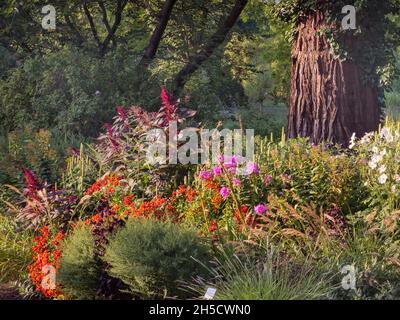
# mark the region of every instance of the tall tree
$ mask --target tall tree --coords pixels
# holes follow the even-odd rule
[[[148,47],[146,49],[144,54],[139,63],[139,65],[145,67],[155,56],[164,33],[172,13],[173,8],[177,0],[166,0],[161,10],[157,24],[150,39]]]
[[[381,72],[387,66],[394,49],[393,37],[388,36],[391,31],[389,14],[398,10],[398,2],[386,0],[350,1],[330,1],[322,0],[306,1],[296,0],[278,4],[277,15],[294,23],[294,38],[292,56],[292,76],[290,106],[288,121],[288,134],[290,138],[299,137],[310,137],[313,143],[325,141],[347,145],[353,133],[359,136],[378,129],[382,113],[382,99]],[[342,21],[345,16],[341,11],[345,5],[353,5],[356,9],[357,30],[343,30]]]
[[[188,62],[179,72],[176,76],[174,80],[174,93],[176,96],[179,95],[189,77],[203,64],[226,39],[230,31],[235,24],[241,14],[248,3],[248,0],[236,0],[234,5],[229,14],[226,18],[219,26],[215,32],[205,43],[203,47],[195,54],[190,57]]]

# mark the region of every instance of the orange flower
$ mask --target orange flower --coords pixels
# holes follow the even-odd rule
[[[134,195],[129,195],[125,197],[123,203],[124,201],[124,205],[129,206],[135,205],[134,204],[134,202],[133,201],[135,197]]]
[[[92,221],[96,223],[101,223],[103,220],[102,216],[100,215],[102,214],[97,214],[91,218]]]
[[[31,280],[35,285],[38,291],[42,292],[46,297],[51,298],[60,296],[62,294],[59,287],[47,289],[42,285],[46,275],[43,271],[45,267],[54,267],[57,272],[61,264],[59,263],[62,253],[59,247],[62,241],[65,237],[65,235],[62,231],[58,232],[54,239],[50,240],[52,235],[47,225],[41,229],[39,236],[35,238],[36,245],[31,249],[34,253],[33,258],[33,262],[28,268]]]
[[[101,191],[104,189],[109,193],[113,193],[117,190],[115,188],[119,186],[123,186],[125,184],[121,181],[122,179],[123,178],[114,174],[110,176],[106,175],[104,178],[97,181],[87,190],[86,195],[92,195],[97,192]]]
[[[221,204],[221,202],[222,204],[224,200],[223,198],[219,193],[215,193],[215,194],[212,199],[212,202],[214,206],[215,211],[216,210],[218,210]]]

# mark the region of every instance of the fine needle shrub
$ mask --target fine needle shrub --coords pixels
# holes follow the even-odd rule
[[[100,272],[95,256],[95,252],[94,241],[90,226],[87,226],[81,223],[75,230],[64,242],[63,248],[63,252],[61,260],[61,267],[57,277],[57,280],[61,285],[63,292],[68,298],[81,299],[90,299],[95,298],[96,292],[99,284]]]
[[[118,231],[106,250],[105,261],[111,266],[109,270],[110,275],[120,279],[129,286],[133,293],[144,298],[181,297],[185,296],[178,283],[189,280],[193,277],[205,276],[206,270],[198,261],[206,264],[210,259],[208,249],[201,241],[194,230],[186,229],[181,226],[168,222],[162,222],[144,219],[136,219],[127,221],[126,227]]]

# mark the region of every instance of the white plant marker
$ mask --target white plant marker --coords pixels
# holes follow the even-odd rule
[[[207,300],[213,300],[216,293],[217,289],[210,287],[208,287],[204,297]]]

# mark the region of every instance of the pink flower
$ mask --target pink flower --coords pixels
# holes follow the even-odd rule
[[[270,175],[266,175],[264,179],[266,184],[268,185],[272,183],[273,181],[273,177]]]
[[[254,209],[257,214],[261,215],[265,214],[268,210],[268,207],[264,204],[258,204]]]
[[[176,120],[176,118],[178,110],[178,102],[176,98],[170,93],[166,90],[165,86],[162,86],[161,98],[163,107],[162,106],[162,110],[164,114],[162,126],[167,127],[171,121]]]
[[[282,174],[281,177],[282,181],[287,182],[291,182],[292,180],[292,176],[291,176],[287,174]]]
[[[208,181],[212,179],[213,178],[213,174],[211,172],[207,171],[201,171],[199,175],[200,179],[203,180]]]
[[[237,170],[236,167],[230,167],[229,169],[228,167],[228,172],[232,174],[236,174]]]
[[[247,165],[246,172],[249,175],[254,174],[258,174],[260,173],[260,169],[258,164],[253,162],[249,162]]]
[[[30,170],[26,168],[23,168],[23,171],[25,179],[25,183],[29,193],[32,196],[36,195],[36,192],[43,187],[40,184],[38,179],[34,173]]]
[[[226,187],[222,187],[224,188],[221,188],[220,193],[221,196],[226,199],[230,196],[231,192],[232,191],[228,188]]]
[[[219,167],[215,167],[213,170],[214,175],[219,176],[222,174],[222,168],[218,166]]]
[[[117,112],[121,120],[125,121],[127,118],[128,117],[126,111],[124,107],[120,106],[118,107],[117,108]]]
[[[241,184],[241,180],[239,178],[235,178],[234,177],[233,182],[234,185],[239,187]]]
[[[240,162],[241,162],[243,158],[241,156],[233,155],[234,156],[226,157],[222,156],[221,155],[220,160],[222,159],[222,163],[223,161],[225,167],[230,168],[236,168],[239,163]]]
[[[237,162],[235,156],[232,156],[230,159],[225,162],[224,161],[224,166],[228,168],[235,168],[237,166]]]

